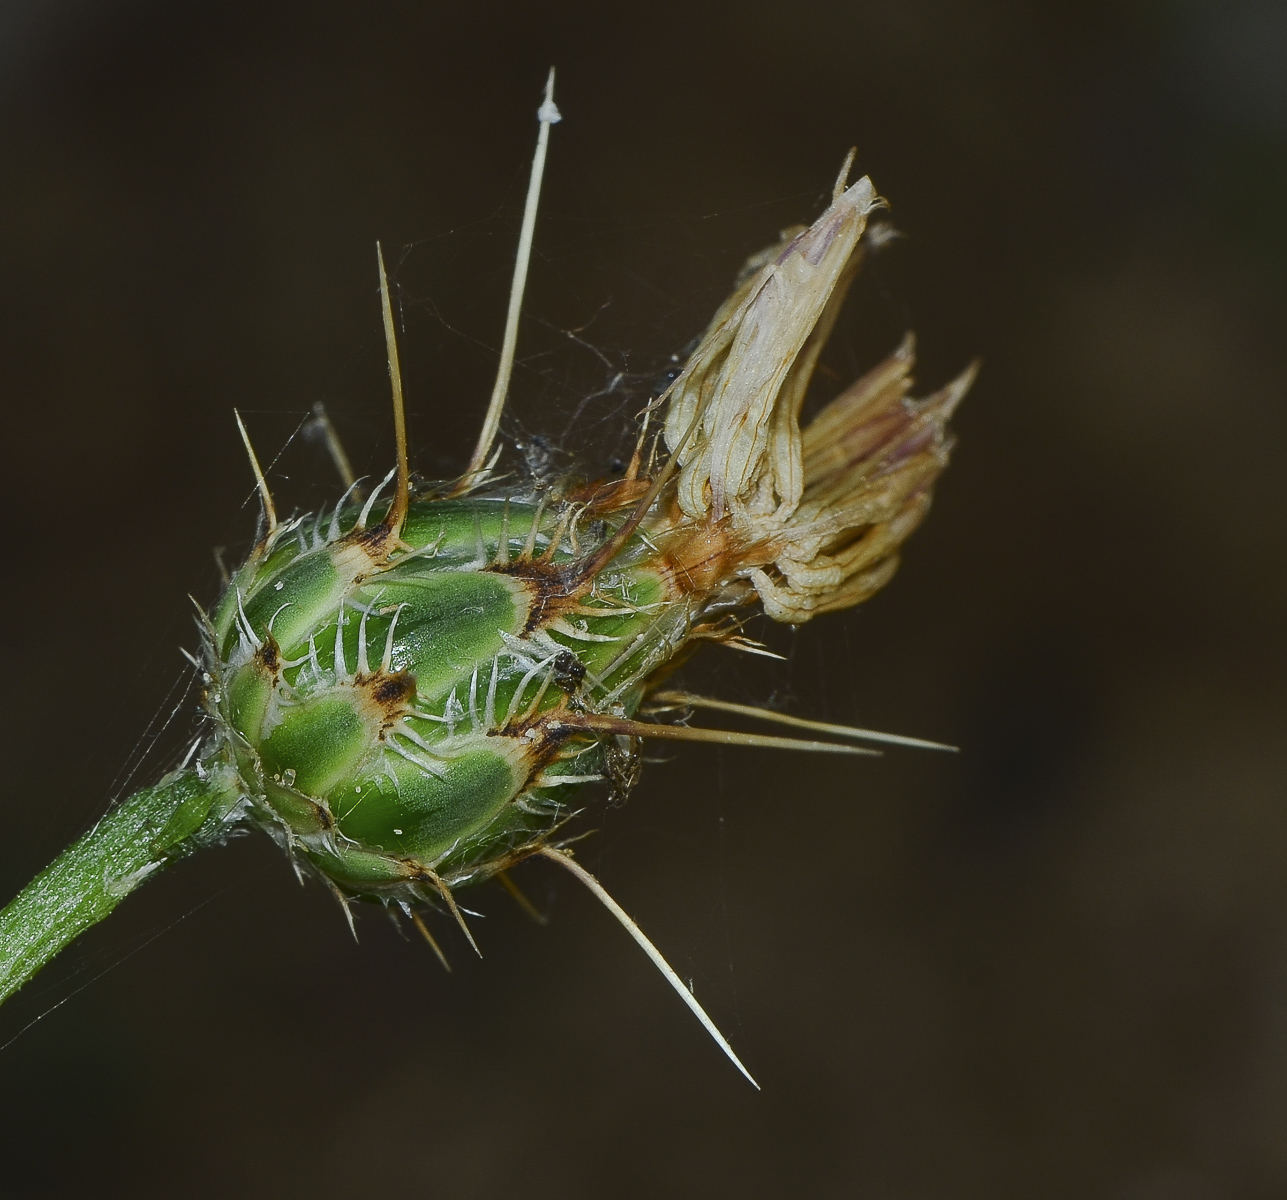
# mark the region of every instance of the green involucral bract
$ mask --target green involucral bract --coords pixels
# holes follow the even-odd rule
[[[638,707],[644,679],[687,638],[697,606],[686,602],[645,540],[637,536],[600,575],[577,588],[573,604],[562,603],[579,558],[590,550],[585,531],[539,504],[511,496],[412,503],[393,556],[373,555],[356,507],[288,524],[237,574],[211,620],[207,642],[208,710],[214,719],[215,743],[206,756],[234,764],[252,817],[346,893],[423,903],[439,890],[486,878],[565,817],[572,785],[603,775],[599,738],[547,716],[585,708],[627,717]],[[602,541],[615,525],[600,518],[596,532]]]

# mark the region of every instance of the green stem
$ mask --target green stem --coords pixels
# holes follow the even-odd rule
[[[155,786],[138,791],[121,802],[39,874],[0,913],[0,1002],[14,993],[78,935],[107,916],[123,898],[166,865],[212,839],[202,827],[213,814],[215,832],[235,795],[226,768],[202,773],[189,769],[172,773]]]

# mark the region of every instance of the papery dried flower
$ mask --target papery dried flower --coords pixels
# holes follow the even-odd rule
[[[908,399],[914,345],[910,337],[885,361],[838,396],[802,431],[799,414],[816,364],[863,254],[862,237],[868,215],[878,203],[869,178],[837,194],[829,209],[808,229],[788,232],[781,247],[751,259],[742,284],[721,309],[675,387],[666,416],[665,441],[682,467],[674,494],[685,518],[722,534],[737,575],[749,579],[770,617],[792,623],[861,602],[885,584],[896,569],[898,548],[928,510],[931,485],[946,464],[950,445],[945,425],[974,379],[973,366],[936,395],[920,402]]]

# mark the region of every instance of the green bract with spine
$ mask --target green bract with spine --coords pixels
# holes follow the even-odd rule
[[[347,894],[417,903],[501,870],[564,818],[574,785],[604,776],[603,734],[577,727],[578,713],[634,714],[645,679],[688,635],[697,606],[665,603],[669,589],[647,544],[637,536],[598,575],[579,580],[590,546],[573,502],[548,505],[507,496],[412,502],[399,535],[400,547],[386,556],[387,526],[368,528],[356,506],[282,525],[237,574],[206,626],[206,704],[214,729],[204,759],[234,765],[248,815]],[[611,526],[600,518],[594,531],[602,542]]]

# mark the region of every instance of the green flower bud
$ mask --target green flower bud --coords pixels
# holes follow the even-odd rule
[[[702,608],[672,595],[654,549],[637,533],[605,569],[582,578],[590,526],[605,540],[622,519],[600,516],[593,502],[562,501],[553,506],[514,497],[488,496],[411,503],[394,549],[386,554],[387,525],[368,527],[355,506],[281,525],[236,575],[209,623],[206,648],[207,706],[214,728],[205,758],[234,763],[242,782],[246,814],[348,894],[419,904],[501,870],[563,819],[573,785],[603,777],[602,734],[576,724],[581,712],[633,715],[643,695],[644,680],[686,641]]]

